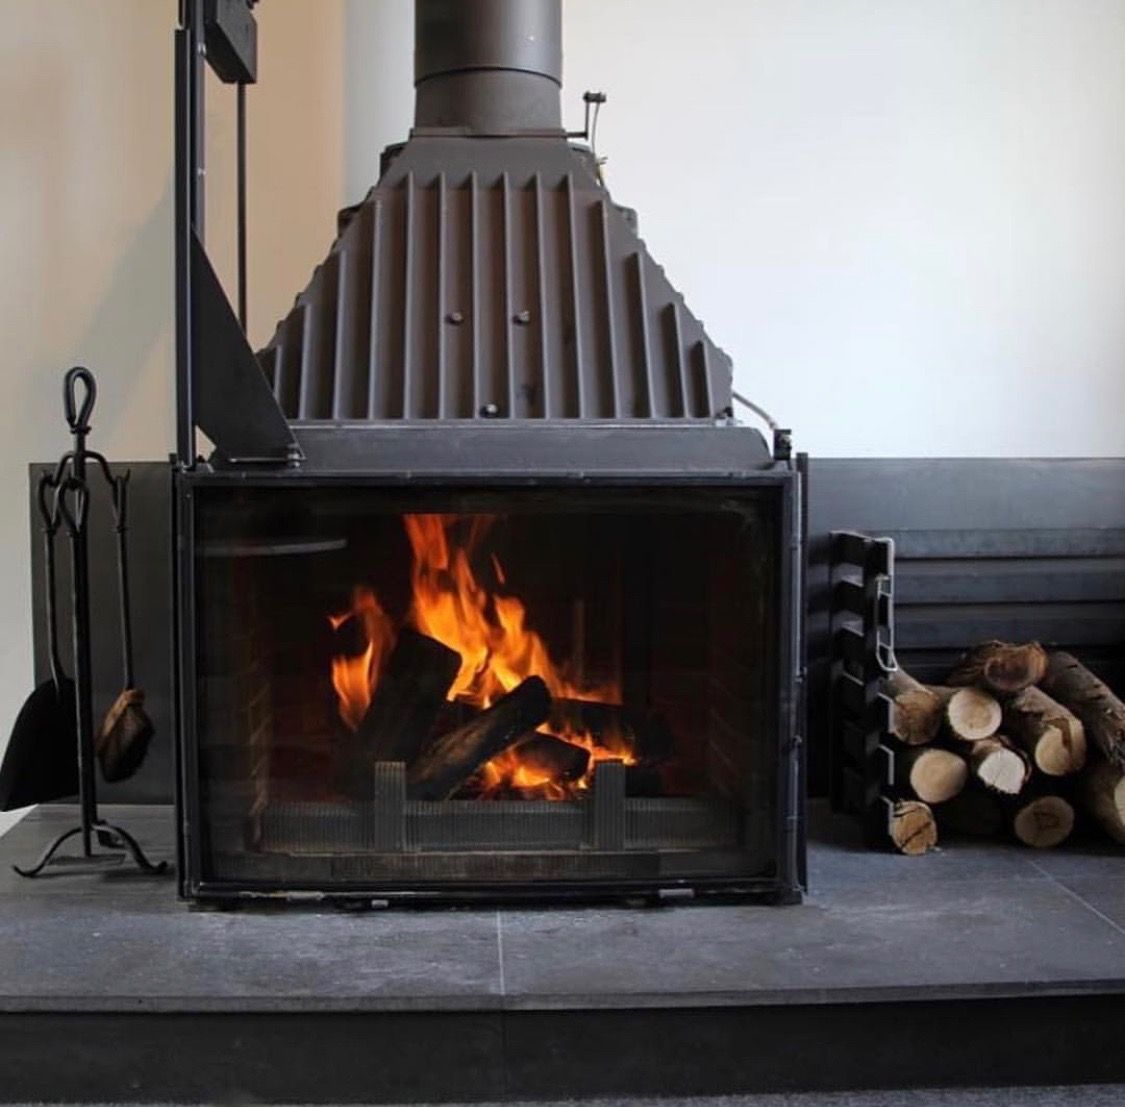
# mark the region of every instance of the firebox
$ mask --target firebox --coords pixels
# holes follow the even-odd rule
[[[723,893],[792,901],[803,882],[801,711],[802,657],[803,472],[780,431],[773,447],[733,419],[730,366],[637,238],[635,215],[611,203],[595,156],[560,128],[560,0],[418,0],[417,121],[409,143],[386,153],[382,178],[363,203],[341,215],[339,237],[265,350],[252,354],[201,247],[200,98],[206,19],[189,1],[179,35],[180,440],[175,465],[177,715],[181,893],[199,899],[331,897],[356,901]],[[215,445],[207,461],[195,454],[196,427]]]

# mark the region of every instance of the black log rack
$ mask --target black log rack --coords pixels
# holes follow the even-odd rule
[[[64,380],[64,408],[74,447],[62,457],[53,472],[42,476],[38,493],[49,540],[62,528],[68,533],[71,553],[71,615],[80,814],[80,822],[55,838],[31,867],[13,866],[16,873],[25,878],[36,878],[52,867],[72,872],[99,870],[120,865],[128,856],[143,873],[157,875],[167,871],[167,862],[151,863],[136,840],[126,830],[101,818],[98,812],[94,737],[88,536],[90,494],[88,481],[91,470],[103,477],[112,490],[119,484],[104,456],[86,447],[96,398],[96,381],[87,368],[71,368]],[[63,845],[80,836],[80,854],[60,854]],[[47,609],[53,622],[55,615],[53,597]]]

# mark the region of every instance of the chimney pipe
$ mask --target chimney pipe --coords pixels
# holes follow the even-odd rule
[[[415,71],[416,101],[415,128],[436,128],[480,135],[504,135],[561,130],[562,23],[561,0],[415,0],[416,30]]]

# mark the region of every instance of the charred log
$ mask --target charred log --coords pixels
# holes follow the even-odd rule
[[[377,761],[400,761],[409,763],[427,739],[457,675],[461,664],[460,655],[437,640],[409,629],[402,629],[380,677],[367,712],[357,731],[361,748]]]
[[[538,677],[530,677],[470,722],[431,741],[408,768],[407,782],[410,798],[432,800],[447,799],[485,763],[512,746],[546,720],[550,714],[551,700],[546,684]]]
[[[588,750],[552,735],[537,732],[529,738],[518,743],[515,748],[521,762],[534,772],[555,781],[570,782],[581,779],[588,770],[591,756]]]

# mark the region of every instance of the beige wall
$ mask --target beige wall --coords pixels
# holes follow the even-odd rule
[[[50,459],[67,446],[60,406],[60,374],[77,361],[91,366],[101,385],[93,443],[112,459],[161,458],[172,444],[172,35],[176,14],[175,0],[0,0],[0,333],[5,338],[0,367],[0,677],[0,746],[31,683],[26,467],[29,461]],[[252,336],[264,341],[331,241],[343,190],[343,0],[269,0],[261,27],[261,84],[250,92]],[[213,84],[209,152],[211,249],[230,288],[234,280],[233,92]]]

